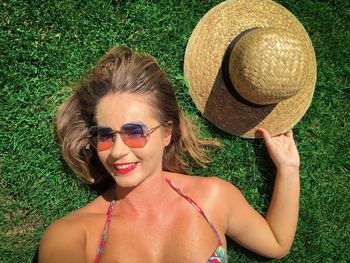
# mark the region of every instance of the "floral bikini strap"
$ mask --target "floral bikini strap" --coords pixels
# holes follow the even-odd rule
[[[176,184],[169,179],[167,178],[165,178],[166,182],[180,195],[184,198],[200,213],[206,220],[209,224],[213,230],[219,242],[219,245],[223,245],[220,236],[212,223],[207,217],[202,209],[198,206],[196,202],[188,196],[184,194]]]
[[[103,231],[103,232],[100,245],[95,258],[94,261],[94,263],[96,263],[98,262],[103,249],[106,242],[107,236],[108,231],[109,227],[112,217],[112,213],[115,202],[115,200],[114,200],[112,201],[111,202],[107,213],[107,217]]]

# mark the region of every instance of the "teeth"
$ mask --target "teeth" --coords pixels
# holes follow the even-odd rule
[[[126,169],[135,165],[137,163],[131,163],[129,164],[119,165],[115,165],[113,166],[117,169]]]

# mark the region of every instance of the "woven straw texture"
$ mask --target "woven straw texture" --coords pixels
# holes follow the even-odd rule
[[[292,32],[279,29],[261,28],[250,32],[241,38],[231,53],[230,59],[229,74],[234,86],[240,95],[250,102],[261,105],[266,105],[279,102],[293,96],[304,87],[304,82],[307,77],[309,63],[308,59],[308,55],[305,51],[307,50],[307,44],[298,39],[295,39]]]
[[[184,73],[186,79],[190,85],[189,92],[196,106],[209,121],[219,128],[229,133],[247,138],[255,138],[258,127],[264,127],[273,135],[284,133],[293,127],[303,117],[311,102],[316,80],[316,60],[311,41],[303,26],[289,11],[280,5],[270,0],[247,1],[241,0],[234,0],[224,2],[214,7],[201,19],[192,33],[185,52]],[[298,50],[302,49],[301,55],[290,64],[286,58],[291,57],[290,53],[286,55],[278,50],[274,47],[265,47],[262,52],[244,52],[247,56],[243,61],[243,66],[235,68],[235,56],[238,50],[244,48],[244,38],[251,42],[267,37],[271,40],[275,35],[275,30],[287,32],[283,35],[284,41],[288,43],[291,36],[298,41],[290,40],[293,45],[288,52],[292,52],[292,56],[298,56]],[[230,61],[230,76],[241,96],[256,104],[271,104],[266,106],[256,107],[247,105],[236,99],[226,87],[222,76],[221,65],[223,56],[228,45],[238,34],[248,29],[255,28],[264,28],[260,36],[253,31],[244,36],[233,49]],[[272,72],[264,71],[264,69],[271,69],[271,64],[264,67],[262,63],[276,63],[275,68],[282,69]],[[279,82],[283,79],[284,89],[279,88]],[[249,76],[249,82],[245,81],[247,71]],[[254,33],[254,37],[245,37]],[[254,43],[250,45],[254,50]],[[276,57],[276,61],[270,59]],[[250,62],[244,64],[244,60]],[[262,85],[266,89],[261,89]]]

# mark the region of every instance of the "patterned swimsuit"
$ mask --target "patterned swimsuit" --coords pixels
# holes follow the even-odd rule
[[[187,200],[207,221],[214,232],[218,240],[218,244],[215,250],[211,256],[205,263],[227,263],[228,259],[227,258],[227,254],[226,250],[216,229],[209,219],[208,219],[203,211],[191,198],[187,196],[176,186],[174,182],[166,178],[166,181],[171,187],[174,190],[181,196]],[[105,244],[106,242],[108,230],[112,217],[112,213],[115,202],[114,199],[110,204],[107,214],[107,218],[105,224],[102,236],[100,245],[95,258],[94,263],[98,263]]]

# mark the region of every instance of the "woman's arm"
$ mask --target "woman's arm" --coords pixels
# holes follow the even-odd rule
[[[280,258],[287,254],[292,244],[294,237],[298,218],[299,204],[299,155],[291,131],[272,138],[266,130],[260,129],[260,134],[264,139],[269,153],[276,166],[277,170],[274,189],[272,197],[267,213],[266,218],[264,218],[251,207],[239,191],[234,187],[226,185],[223,192],[230,202],[225,202],[227,206],[228,223],[226,233],[228,235],[237,242],[249,249],[257,253],[267,257]]]
[[[85,262],[85,237],[83,232],[75,224],[63,220],[59,220],[48,227],[44,233],[39,246],[39,263],[51,263],[68,262],[81,263]]]
[[[299,208],[299,195],[300,191],[299,174],[300,159],[293,137],[292,131],[288,131],[286,134],[275,137],[271,137],[267,131],[263,129],[259,129],[260,133],[264,139],[271,158],[275,164],[276,168],[276,176],[274,189],[270,205],[267,212],[266,219],[279,245],[288,251],[290,248],[294,239],[297,224]]]

